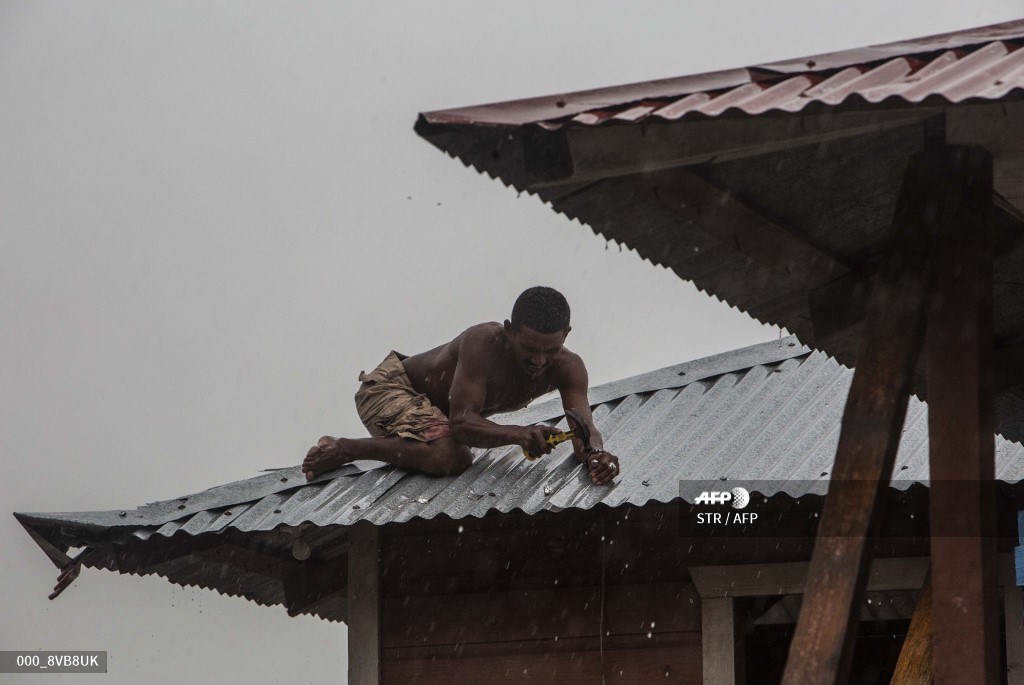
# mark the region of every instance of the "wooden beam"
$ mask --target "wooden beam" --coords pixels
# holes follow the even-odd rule
[[[349,550],[348,571],[348,682],[352,685],[380,685],[380,544],[378,527],[367,521],[359,521],[349,529],[351,542]]]
[[[1024,137],[1020,133],[1021,122],[1024,118],[1024,102],[998,101],[968,105],[960,104],[946,109],[946,141],[955,145],[974,145],[983,147],[990,152],[994,160],[993,173],[993,188],[1017,207],[1024,207],[1024,179],[1022,165],[1018,162],[1024,155]]]
[[[829,282],[812,287],[807,294],[815,346],[826,349],[841,362],[850,365],[854,364],[875,277],[879,267],[879,260],[873,259],[857,265],[853,270]],[[1024,216],[997,193],[992,194],[993,211],[991,224],[997,264],[1015,264],[1024,258]],[[1024,344],[1018,340],[1020,331],[1002,343],[996,342],[993,376],[994,391],[999,393],[1024,383]]]
[[[658,204],[693,227],[700,229],[726,246],[749,257],[762,267],[772,269],[795,284],[807,287],[823,284],[840,277],[849,271],[849,267],[833,257],[818,249],[725,190],[714,185],[691,170],[680,170],[670,176],[651,177],[649,184],[650,191]]]
[[[786,562],[778,563],[688,567],[698,594],[701,598],[734,596],[741,597],[804,594],[810,564],[806,562]],[[928,575],[931,561],[929,557],[895,557],[872,559],[865,590],[873,591],[916,590],[922,588]],[[1013,553],[998,554],[996,585],[1000,587],[1014,586],[1016,582]]]
[[[992,353],[992,251],[990,235],[992,160],[983,148],[949,146],[925,152],[924,160],[933,171],[937,194],[931,200],[937,228],[932,251],[933,287],[926,338],[930,460],[930,514],[933,596],[935,678],[937,683],[997,683],[999,633],[995,559],[996,545],[994,438],[990,368]]]
[[[931,586],[930,581],[926,581],[918,597],[916,607],[889,685],[931,685],[933,676],[932,657],[932,639]]]
[[[760,596],[803,594],[807,586],[807,578],[810,565],[806,562],[788,562],[784,563],[690,567],[691,576],[701,598]],[[916,589],[921,587],[929,568],[929,557],[878,558],[872,561],[867,578],[866,590],[881,591]]]
[[[1005,625],[1005,644],[1007,668],[1007,685],[1024,685],[1024,598],[1022,598],[1022,588],[1015,585],[1008,585],[1003,587],[1002,595],[1004,607]]]
[[[929,208],[944,187],[921,154],[910,159],[897,206],[891,239],[880,277],[874,286],[856,367],[843,418],[834,467],[811,562],[807,591],[791,646],[783,680],[784,685],[832,684],[845,682],[868,572],[869,541],[880,523],[884,489],[888,486],[905,416],[912,371],[921,348],[925,298],[928,290],[927,245],[934,220]]]
[[[560,138],[556,148],[569,158],[556,165],[552,160],[551,146],[525,145],[524,165],[528,171],[533,168],[549,170],[554,166],[562,171],[558,174],[547,173],[536,177],[531,190],[567,183],[591,182],[602,179],[706,163],[740,159],[862,135],[874,134],[898,128],[921,125],[929,118],[941,114],[939,107],[890,111],[844,112],[831,111],[797,115],[746,117],[723,117],[683,122],[654,121],[630,126],[575,126],[562,129],[555,135],[547,132],[546,139]],[[530,157],[545,153],[543,160],[531,164]]]
[[[703,681],[704,685],[742,685],[745,681],[743,668],[742,645],[737,626],[735,600],[731,597],[701,599],[702,621],[702,647]]]

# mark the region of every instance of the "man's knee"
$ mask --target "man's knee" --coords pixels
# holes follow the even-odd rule
[[[466,471],[472,464],[472,453],[469,448],[457,442],[451,438],[444,438],[433,443],[437,449],[436,467],[433,475],[446,476],[456,476]]]

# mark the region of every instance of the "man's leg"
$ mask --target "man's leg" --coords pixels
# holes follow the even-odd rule
[[[386,462],[408,470],[418,471],[437,476],[459,475],[472,464],[472,452],[449,436],[426,442],[394,436],[351,439],[325,436],[308,452],[302,467],[308,480],[356,460],[372,460]]]

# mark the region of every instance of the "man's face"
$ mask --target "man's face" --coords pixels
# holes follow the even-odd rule
[[[518,364],[530,377],[535,377],[546,371],[562,349],[569,330],[560,331],[552,333],[541,333],[527,326],[513,327],[510,322],[505,321],[505,329]]]

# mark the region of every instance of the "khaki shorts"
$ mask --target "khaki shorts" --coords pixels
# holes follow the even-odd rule
[[[427,442],[450,435],[449,420],[442,411],[432,404],[426,396],[419,393],[413,388],[402,363],[405,356],[393,351],[373,371],[360,373],[359,380],[363,383],[355,396],[356,409],[361,421],[373,437],[396,436]]]

